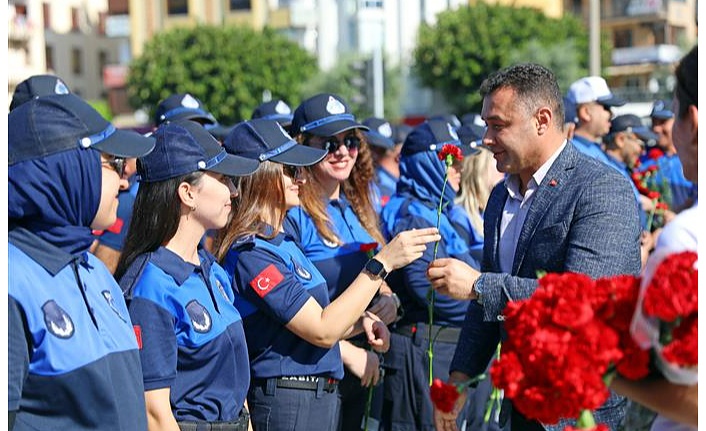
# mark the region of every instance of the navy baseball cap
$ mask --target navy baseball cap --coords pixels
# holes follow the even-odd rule
[[[396,144],[402,144],[406,138],[408,134],[412,131],[413,127],[407,124],[401,123],[403,124],[398,124],[393,127],[393,139]]]
[[[367,127],[357,122],[348,105],[337,95],[326,93],[321,93],[306,100],[299,105],[294,112],[291,129],[293,134],[308,133],[318,136],[326,137],[335,135],[342,132],[356,128],[365,131],[369,130]]]
[[[571,123],[579,124],[578,118],[577,107],[575,103],[570,100],[566,97],[563,98],[564,108],[564,124]]]
[[[457,134],[461,143],[462,154],[465,156],[477,154],[481,149],[484,146],[482,140],[485,133],[485,128],[474,124],[466,124],[456,129]]]
[[[213,115],[205,108],[200,100],[188,93],[176,94],[172,95],[160,102],[156,110],[154,124],[158,126],[165,122],[185,119],[197,121],[203,124],[216,124],[217,122]]]
[[[375,117],[371,117],[364,120],[362,124],[368,127],[369,131],[364,132],[370,145],[385,149],[393,149],[395,144],[392,138],[393,136],[393,128],[390,122],[384,119]]]
[[[439,115],[435,115],[428,118],[428,120],[441,120],[445,121],[450,124],[455,128],[461,127],[462,123],[459,119],[455,114],[441,114]]]
[[[279,163],[294,166],[309,166],[319,162],[329,153],[325,150],[301,145],[291,138],[277,121],[261,118],[241,122],[235,126],[224,142],[224,146],[229,153],[240,156],[259,163],[268,160]]]
[[[671,109],[671,104],[663,100],[658,100],[654,102],[650,116],[652,118],[660,119],[665,120],[669,119],[674,118],[674,113]]]
[[[35,75],[26,79],[17,85],[14,92],[10,106],[10,112],[22,104],[34,98],[58,94],[69,94],[71,92],[67,85],[58,77],[53,75]]]
[[[292,111],[289,105],[282,100],[278,99],[262,103],[252,113],[251,119],[256,119],[260,118],[274,120],[283,126],[288,126],[292,123],[293,115]]]
[[[213,124],[204,124],[203,127],[213,136],[220,141],[224,140],[233,128],[235,126],[228,126],[218,123]]]
[[[445,144],[451,144],[462,147],[461,142],[455,128],[451,124],[444,120],[440,119],[430,119],[419,125],[412,130],[407,137],[402,147],[401,152],[402,155],[409,155],[425,151],[440,151]]]
[[[94,148],[102,152],[119,157],[139,157],[148,154],[155,146],[154,140],[130,130],[120,130],[106,120],[91,106],[75,94],[61,94],[34,98],[22,104],[8,114],[8,147],[9,165],[28,160],[35,159],[75,148]]]
[[[659,137],[648,128],[642,124],[640,118],[632,114],[625,114],[613,118],[611,122],[610,134],[613,135],[620,132],[634,133],[636,135],[645,142],[652,140],[657,140]]]
[[[138,160],[138,171],[141,181],[148,182],[162,181],[191,173],[197,171],[209,171],[231,176],[246,176],[252,174],[258,168],[258,163],[252,160],[228,154],[215,138],[198,123],[190,120],[175,120],[162,125],[153,133],[156,143],[154,151]]]

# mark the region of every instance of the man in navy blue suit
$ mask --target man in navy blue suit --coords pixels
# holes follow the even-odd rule
[[[452,365],[450,382],[461,382],[484,371],[501,338],[503,310],[508,301],[529,298],[537,288],[537,272],[576,272],[598,277],[620,274],[640,274],[640,234],[639,217],[629,181],[612,168],[580,152],[566,141],[563,131],[564,115],[563,101],[554,74],[549,70],[536,64],[519,64],[496,72],[483,82],[480,89],[483,99],[482,118],[488,125],[483,143],[493,152],[498,170],[508,175],[492,192],[485,212],[483,261],[480,272],[455,259],[439,259],[431,263],[428,273],[433,287],[443,294],[471,301]],[[560,430],[571,421],[562,421],[556,425],[545,425],[529,420],[505,403],[500,416],[500,425],[515,430]],[[614,394],[595,414],[596,421],[615,429],[624,415],[624,400]],[[437,430],[454,430],[454,410],[450,415],[436,411]],[[460,405],[466,400],[462,394]]]

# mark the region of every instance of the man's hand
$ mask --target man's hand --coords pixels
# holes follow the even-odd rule
[[[356,347],[346,341],[341,341],[341,347],[345,367],[354,375],[361,380],[361,386],[365,387],[378,384],[380,376],[380,364],[378,356],[375,352]],[[345,355],[343,353],[345,348]]]
[[[388,325],[396,321],[397,316],[397,307],[395,302],[392,298],[390,294],[381,293],[377,300],[375,302],[367,311],[371,312],[380,318],[384,323]]]
[[[435,427],[437,431],[457,431],[458,429],[456,422],[458,416],[465,404],[467,396],[467,391],[465,388],[460,394],[451,412],[447,413],[441,411],[434,407],[434,417]],[[457,372],[452,372],[449,378],[449,383],[468,381],[467,375],[464,379],[464,374]]]
[[[459,260],[451,258],[443,258],[432,261],[427,270],[427,277],[430,281],[431,285],[437,292],[458,300],[469,300],[476,299],[477,295],[472,288],[473,284],[481,273]]]

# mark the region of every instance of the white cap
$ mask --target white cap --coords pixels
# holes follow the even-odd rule
[[[614,96],[611,92],[605,80],[599,76],[588,76],[580,79],[571,84],[567,93],[567,99],[575,104],[579,104],[593,102],[597,102],[605,106],[622,106],[627,102]]]

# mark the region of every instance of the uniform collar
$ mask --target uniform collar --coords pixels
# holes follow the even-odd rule
[[[205,274],[209,274],[211,265],[215,258],[203,248],[199,248],[198,252],[201,264],[198,266],[188,262],[175,253],[165,247],[161,246],[152,255],[150,261],[170,276],[181,286],[189,277],[194,272],[199,271]]]
[[[78,258],[86,259],[85,252],[79,256],[74,256],[46,241],[30,231],[20,227],[11,230],[8,234],[9,242],[16,246],[46,270],[54,277],[67,265],[72,261]]]

